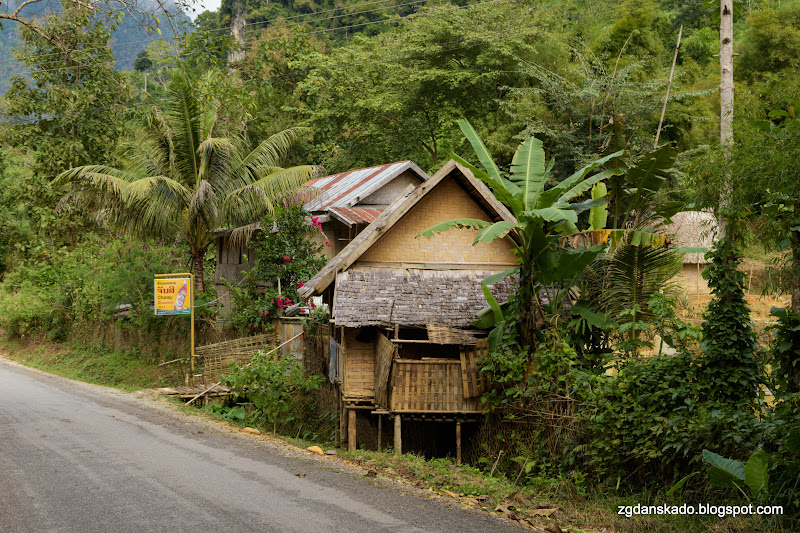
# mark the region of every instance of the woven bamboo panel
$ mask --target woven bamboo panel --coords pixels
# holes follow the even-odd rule
[[[355,337],[360,330],[355,328],[347,328],[345,332],[345,341],[342,354],[344,361],[343,389],[345,398],[373,399],[375,395],[375,343],[365,343],[357,341]]]
[[[460,351],[461,367],[462,385],[465,398],[477,398],[486,391],[487,386],[485,377],[480,372],[477,360],[486,356],[488,352],[488,343],[487,339],[479,339],[475,346],[461,346]]]
[[[240,366],[250,361],[256,352],[279,344],[277,331],[273,333],[225,341],[196,348],[195,353],[202,365],[203,383],[210,384],[219,381],[221,376],[227,373],[232,365]]]
[[[479,243],[473,246],[476,230],[453,230],[427,238],[417,238],[420,232],[444,220],[464,217],[485,220],[488,213],[452,178],[446,178],[440,183],[392,227],[387,232],[384,236],[360,257],[359,261],[390,262],[414,262],[437,263],[455,262],[464,263],[500,263],[512,266],[516,264],[516,258],[512,252],[512,247],[507,239],[498,239],[490,243]]]
[[[474,345],[477,339],[469,333],[459,329],[439,324],[432,324],[428,323],[427,328],[428,338],[431,343],[438,344]]]
[[[375,374],[375,404],[385,409],[389,406],[388,398],[390,373],[392,361],[396,353],[397,347],[384,335],[379,333],[376,351]]]
[[[464,399],[460,361],[448,359],[412,360],[394,359],[392,374],[391,410],[397,412],[409,412],[428,413],[481,412],[478,399]]]
[[[270,333],[230,340],[203,346],[196,347],[195,354],[199,357],[204,358],[217,355],[221,355],[253,353],[261,349],[271,346],[277,346],[279,343],[278,331]]]

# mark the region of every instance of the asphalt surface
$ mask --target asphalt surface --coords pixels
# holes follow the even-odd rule
[[[516,526],[439,499],[425,498],[415,489],[385,480],[365,478],[363,470],[326,457],[314,457],[283,444],[234,432],[194,416],[185,415],[137,393],[127,393],[60,378],[0,359],[0,533],[63,532],[343,532],[492,532],[521,531]]]

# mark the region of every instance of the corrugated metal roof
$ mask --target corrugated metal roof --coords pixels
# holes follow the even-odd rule
[[[332,216],[338,219],[348,225],[367,223],[370,223],[376,219],[382,213],[383,209],[369,208],[358,208],[336,207],[330,207],[328,210]]]
[[[352,207],[378,189],[406,170],[410,170],[416,174],[423,180],[427,179],[428,175],[420,169],[411,160],[350,171],[320,178],[310,181],[305,185],[321,189],[324,193],[306,204],[304,208],[311,212],[327,211],[334,207]]]

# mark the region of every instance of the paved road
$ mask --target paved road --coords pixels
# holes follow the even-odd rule
[[[15,365],[0,358],[0,533],[62,532],[305,532],[508,532],[520,529],[501,521],[416,495],[414,490],[401,490],[365,478],[353,469],[326,458],[311,458],[283,446],[224,430],[195,417],[182,415],[136,395],[71,381]]]

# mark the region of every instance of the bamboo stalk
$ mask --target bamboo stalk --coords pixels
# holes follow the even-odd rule
[[[658,127],[654,145],[654,150],[658,148],[658,143],[665,113],[670,92],[676,62],[681,40],[683,25],[681,25],[680,28],[672,64],[669,77],[667,89]]]

